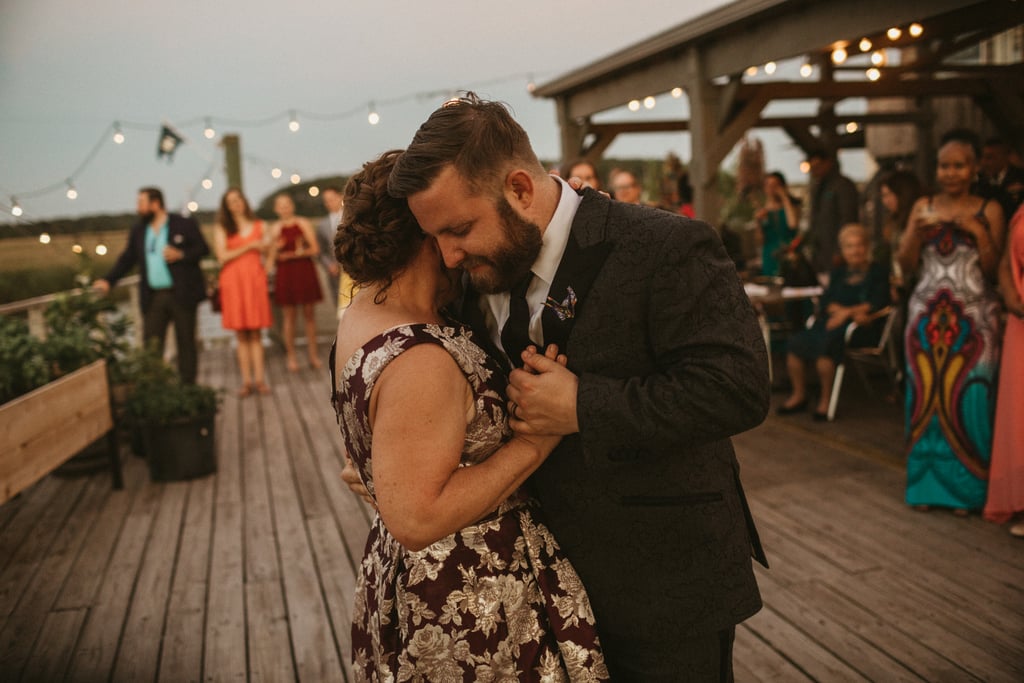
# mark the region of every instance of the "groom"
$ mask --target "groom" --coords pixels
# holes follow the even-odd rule
[[[590,594],[612,681],[731,681],[734,627],[762,607],[750,559],[765,560],[740,484],[739,469],[729,437],[759,424],[766,414],[769,398],[766,352],[754,313],[719,238],[709,225],[653,209],[614,202],[589,189],[577,194],[561,179],[548,175],[531,148],[528,137],[501,103],[482,101],[471,93],[434,111],[395,166],[388,185],[391,195],[406,198],[422,229],[436,238],[448,267],[463,267],[472,285],[464,303],[463,317],[478,330],[479,341],[501,348],[519,368],[511,372],[510,407],[516,429],[566,435],[561,444],[530,480],[550,527],[581,576]],[[566,368],[526,347],[555,344],[569,357]]]

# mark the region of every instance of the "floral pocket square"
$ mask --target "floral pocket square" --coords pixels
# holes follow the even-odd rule
[[[564,300],[560,303],[550,295],[544,304],[545,307],[554,311],[558,318],[562,321],[574,318],[577,301],[577,295],[571,286],[566,288],[567,294]]]

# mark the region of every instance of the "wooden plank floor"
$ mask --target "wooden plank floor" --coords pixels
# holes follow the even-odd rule
[[[232,393],[238,382],[232,351],[220,346],[202,353],[202,381],[229,388],[217,424],[218,474],[181,483],[151,484],[143,461],[125,452],[126,489],[112,492],[107,473],[69,479],[50,476],[0,508],[0,681],[349,681],[349,621],[356,568],[370,520],[368,510],[341,485],[339,439],[324,372],[286,373],[279,351],[269,355],[272,396],[238,400]],[[773,567],[758,573],[766,607],[736,631],[737,681],[1024,681],[1024,543],[976,517],[961,519],[943,512],[915,513],[902,504],[903,473],[898,463],[899,406],[872,415],[852,390],[835,424],[813,426],[805,416],[775,419],[736,439],[746,488]]]

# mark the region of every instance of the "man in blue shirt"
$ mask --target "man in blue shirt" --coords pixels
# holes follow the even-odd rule
[[[107,275],[93,283],[95,290],[105,293],[122,277],[138,265],[140,274],[139,293],[144,322],[144,339],[147,344],[155,338],[162,355],[168,325],[174,322],[178,368],[182,381],[194,384],[197,372],[196,319],[197,305],[206,297],[205,281],[199,263],[210,251],[195,219],[167,213],[162,192],[158,188],[146,187],[138,192],[137,211],[141,219],[132,226],[127,246]]]

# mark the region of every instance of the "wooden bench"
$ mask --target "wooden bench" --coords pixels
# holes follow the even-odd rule
[[[102,437],[107,436],[114,489],[123,488],[118,446],[111,409],[109,388],[105,360],[99,360],[0,406],[0,504],[5,502],[55,469],[77,453]]]

